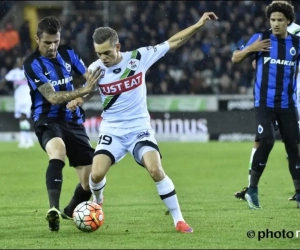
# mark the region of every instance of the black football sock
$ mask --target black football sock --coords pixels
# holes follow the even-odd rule
[[[81,202],[88,201],[91,197],[91,191],[89,190],[84,190],[81,185],[80,182],[76,187],[74,194],[71,200],[67,206],[66,208],[65,206],[64,212],[67,216],[72,217],[73,212],[77,205],[81,203]]]
[[[46,183],[48,194],[50,208],[54,207],[58,209],[59,209],[59,202],[62,184],[63,181],[62,170],[65,164],[62,160],[56,159],[50,159],[48,167],[46,173]]]

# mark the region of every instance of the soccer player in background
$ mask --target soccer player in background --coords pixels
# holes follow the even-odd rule
[[[22,67],[24,58],[18,57],[14,66],[14,68],[9,71],[4,77],[5,80],[13,83],[14,91],[14,114],[15,118],[19,120],[20,137],[18,147],[21,148],[27,148],[35,146],[30,131],[31,125],[29,121],[31,114],[31,103],[30,90],[28,86],[26,78],[24,74],[24,71]]]
[[[46,183],[48,194],[50,208],[46,214],[46,218],[49,223],[49,229],[54,232],[59,230],[61,216],[66,219],[71,219],[74,208],[81,202],[89,200],[91,196],[88,179],[90,173],[94,150],[90,143],[83,124],[83,112],[78,106],[72,113],[66,106],[69,101],[74,100],[79,105],[82,103],[84,98],[89,98],[89,93],[93,91],[100,76],[100,69],[96,68],[94,72],[87,72],[84,64],[78,55],[71,47],[64,45],[60,45],[60,36],[61,28],[58,20],[54,17],[46,17],[38,23],[36,37],[36,41],[38,45],[37,49],[26,57],[23,66],[30,90],[32,102],[32,118],[34,122],[34,128],[36,135],[43,150],[48,154],[49,160],[48,167],[46,173]],[[69,160],[69,165],[75,168],[80,181],[75,190],[74,195],[67,207],[61,213],[59,209],[59,201],[63,179],[62,170],[65,164],[66,155]],[[72,74],[72,71],[80,75],[85,75],[87,82],[84,87],[74,90]]]
[[[210,19],[217,19],[216,15],[212,12],[205,12],[197,23],[179,32],[164,42],[155,46],[142,47],[130,52],[120,52],[121,47],[116,31],[108,27],[97,28],[94,32],[93,37],[95,51],[99,58],[98,60],[91,64],[89,68],[94,69],[100,66],[104,71],[98,83],[100,90],[102,103],[104,108],[102,115],[103,119],[100,126],[99,140],[95,152],[90,180],[90,188],[93,194],[93,200],[99,204],[103,204],[103,191],[106,184],[106,175],[110,167],[121,160],[129,151],[138,164],[147,169],[155,183],[159,195],[169,210],[173,218],[176,230],[183,233],[192,233],[193,229],[186,223],[182,215],[175,190],[173,182],[165,173],[162,167],[160,153],[150,122],[150,117],[147,109],[146,98],[146,89],[145,76],[147,69],[167,53],[170,49],[176,49],[182,45],[200,29]],[[72,109],[71,105],[67,106]]]
[[[234,195],[237,199],[244,200],[245,200],[245,194],[250,184],[251,168],[253,157],[254,154],[259,145],[259,140],[257,136],[257,134],[253,146],[250,157],[249,169],[248,182],[248,186],[243,188],[242,190],[235,193]],[[287,31],[292,34],[298,36],[300,36],[300,25],[299,25],[294,22],[287,27]],[[297,79],[297,94],[296,99],[297,97],[297,105],[298,115],[300,115],[300,74],[298,74]],[[288,199],[289,200],[291,201],[296,200],[296,194],[293,195],[293,196]],[[254,69],[256,69],[256,62],[254,59],[252,63]],[[285,1],[281,0],[284,2],[287,2],[291,4],[291,1]],[[272,1],[275,2],[277,1]]]
[[[290,174],[291,174],[296,192],[297,207],[300,208],[300,168],[299,145],[300,140],[299,135],[298,116],[296,100],[296,94],[297,88],[296,83],[300,57],[300,38],[287,32],[287,28],[295,19],[294,7],[289,3],[282,1],[275,1],[266,7],[266,14],[270,22],[271,30],[257,33],[252,36],[246,45],[233,53],[232,60],[233,63],[239,63],[249,56],[254,54],[256,62],[256,74],[254,96],[255,115],[257,131],[257,138],[259,141],[259,145],[253,157],[251,169],[250,185],[245,195],[246,200],[251,209],[257,209],[261,208],[258,197],[258,183],[267,163],[268,157],[272,149],[275,142],[275,124],[278,123],[278,127],[284,143],[288,157]]]

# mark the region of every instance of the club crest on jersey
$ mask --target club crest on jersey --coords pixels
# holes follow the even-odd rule
[[[139,64],[139,60],[135,59],[130,59],[127,64],[127,68],[131,70],[136,70],[138,68]]]
[[[263,128],[260,124],[258,127],[258,133],[261,134],[263,133]]]
[[[65,63],[66,70],[69,72],[71,72],[71,65],[67,63]]]
[[[296,53],[296,51],[294,47],[293,46],[290,50],[290,53],[293,57]]]

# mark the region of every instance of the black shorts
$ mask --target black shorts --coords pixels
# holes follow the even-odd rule
[[[91,145],[83,125],[72,122],[62,121],[54,119],[44,119],[46,120],[41,120],[34,123],[34,128],[35,132],[40,144],[44,151],[46,151],[45,149],[46,145],[52,138],[57,137],[61,138],[64,141],[66,149],[66,153],[69,161],[69,165],[73,167],[91,165],[93,158],[94,154],[94,150]]]
[[[255,142],[259,142],[260,141],[258,131],[258,130],[257,128],[256,130]],[[276,120],[274,124],[273,125],[273,126],[276,132],[278,129],[278,124]],[[256,129],[257,127],[257,125],[256,123]]]
[[[263,138],[275,138],[276,122],[283,141],[289,143],[300,143],[300,137],[298,121],[298,113],[296,108],[278,109],[269,108],[263,107],[255,108],[256,132],[256,136],[255,141],[259,141]]]

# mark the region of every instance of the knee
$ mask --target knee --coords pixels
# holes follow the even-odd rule
[[[108,156],[104,155],[96,155],[93,160],[93,162],[91,174],[91,178],[93,182],[98,183],[102,181],[106,175],[111,165],[111,160]]]
[[[162,180],[165,176],[164,170],[163,169],[160,163],[155,161],[146,165],[146,167],[150,175],[155,182],[158,182]]]
[[[288,156],[291,157],[294,155],[297,156],[299,156],[299,144],[296,143],[298,142],[291,142],[285,141],[284,144],[285,142],[285,146]]]
[[[98,172],[95,168],[95,170],[91,172],[91,178],[94,183],[98,183],[102,181],[104,179],[105,175],[103,172],[99,171]]]
[[[270,152],[272,149],[275,143],[275,138],[271,137],[266,137],[268,138],[264,138],[260,140],[259,147],[261,150],[268,151]]]
[[[46,150],[50,159],[59,159],[63,161],[65,160],[66,154],[66,150],[65,145],[61,139],[60,140],[50,141],[48,142],[46,146]]]

